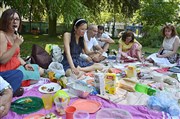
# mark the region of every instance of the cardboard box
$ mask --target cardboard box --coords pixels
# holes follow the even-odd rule
[[[116,74],[114,73],[106,73],[105,78],[105,89],[106,93],[113,94],[117,93],[116,92],[116,87],[117,89],[116,84]]]

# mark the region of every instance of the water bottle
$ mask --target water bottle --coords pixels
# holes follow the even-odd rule
[[[116,62],[119,63],[120,63],[121,59],[121,49],[119,47],[116,57]]]
[[[178,55],[177,62],[177,66],[180,66],[180,57]]]
[[[152,96],[150,95],[154,95],[156,92],[156,90],[155,89],[143,84],[137,83],[135,86],[135,90],[138,92],[146,94]]]

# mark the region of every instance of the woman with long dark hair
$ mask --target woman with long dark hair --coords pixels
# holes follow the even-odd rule
[[[88,51],[87,46],[84,40],[84,34],[87,29],[87,21],[84,19],[76,19],[73,24],[73,26],[71,32],[72,33],[67,33],[67,31],[64,35],[64,58],[62,62],[65,72],[66,70],[66,75],[70,74],[68,73],[73,73],[77,75],[79,75],[80,71],[86,72],[96,70],[96,69],[101,70],[103,66],[97,63],[88,62],[80,57],[80,52],[81,54],[83,49],[87,55],[89,53],[89,49]]]

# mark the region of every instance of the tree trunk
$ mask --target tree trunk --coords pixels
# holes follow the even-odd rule
[[[32,23],[31,25],[32,19],[32,12],[33,0],[31,2],[30,8],[29,21],[29,33],[31,33],[32,28],[31,27]]]
[[[51,36],[56,36],[56,25],[57,19],[57,15],[55,15],[52,17],[49,16],[49,24],[48,35]]]

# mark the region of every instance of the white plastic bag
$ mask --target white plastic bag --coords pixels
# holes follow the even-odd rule
[[[60,75],[65,75],[65,70],[64,72],[63,65],[61,63],[57,62],[51,62],[51,63],[48,68],[48,71],[53,71],[51,72],[62,74]]]

